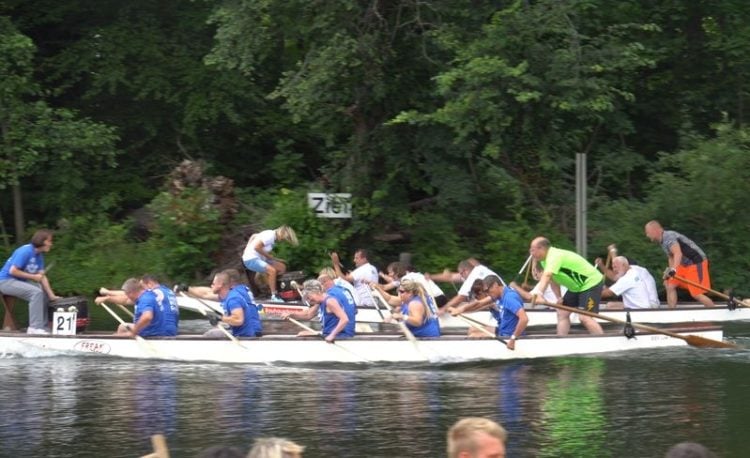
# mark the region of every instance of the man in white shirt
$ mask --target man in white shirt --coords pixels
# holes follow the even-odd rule
[[[369,283],[378,283],[378,271],[368,260],[368,254],[366,250],[361,248],[356,250],[353,259],[356,268],[348,274],[342,273],[340,258],[336,252],[331,252],[331,257],[336,275],[354,285],[358,297],[355,297],[355,302],[361,306],[375,306],[371,293],[369,289]]]
[[[447,299],[444,293],[434,281],[425,277],[422,273],[410,270],[400,279],[402,280],[406,279],[411,280],[421,285],[429,296],[432,298],[437,307],[442,307],[447,303]]]
[[[648,270],[640,266],[634,265],[630,265],[626,257],[622,256],[618,256],[613,259],[612,264],[616,278],[616,282],[609,287],[605,287],[602,293],[602,297],[622,296],[623,303],[625,308],[630,309],[659,308],[659,299],[657,294],[655,280]],[[615,305],[610,303],[609,306]]]
[[[490,275],[494,275],[501,279],[502,283],[502,277],[481,264],[474,265],[469,259],[459,262],[458,269],[459,276],[464,280],[456,296],[449,300],[441,310],[446,310],[450,307],[453,307],[467,301],[470,297],[473,284],[477,280],[481,280]]]

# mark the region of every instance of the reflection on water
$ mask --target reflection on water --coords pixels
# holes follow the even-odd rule
[[[750,424],[750,351],[678,348],[589,357],[576,357],[432,369],[308,369],[229,365],[135,362],[100,357],[82,358],[69,357],[0,359],[0,457],[136,457],[150,452],[149,435],[164,432],[174,457],[191,457],[210,445],[233,445],[246,450],[256,436],[285,436],[307,446],[306,457],[444,457],[445,430],[460,417],[472,415],[486,416],[502,423],[509,430],[508,457],[556,456],[661,456],[671,444],[688,439],[702,442],[724,457],[744,456],[744,434]]]
[[[603,387],[601,381],[605,366],[605,362],[599,359],[589,358],[563,358],[552,363],[553,372],[544,385],[543,401],[540,407],[542,419],[542,430],[539,444],[540,456],[557,457],[593,456],[598,457],[610,456],[605,446],[606,436],[606,421],[604,413]]]

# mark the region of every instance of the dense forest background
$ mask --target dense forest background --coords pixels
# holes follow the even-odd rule
[[[59,294],[86,293],[99,286],[117,286],[127,277],[151,271],[170,281],[203,282],[214,268],[237,264],[247,236],[255,230],[289,223],[301,237],[299,248],[278,247],[292,269],[311,271],[329,262],[327,253],[336,248],[348,261],[355,247],[368,247],[379,267],[410,251],[420,271],[441,270],[472,254],[506,277],[512,277],[526,258],[530,238],[544,233],[558,246],[573,248],[575,225],[575,154],[587,154],[589,256],[605,255],[609,243],[658,273],[666,266],[663,252],[644,237],[643,224],[654,218],[696,240],[710,256],[715,288],[748,285],[750,142],[743,115],[750,84],[750,12],[745,1],[561,0],[518,1],[432,0],[128,0],[2,0],[0,12],[0,254],[6,255],[40,226],[56,229],[55,247],[48,257],[59,265],[49,274]],[[306,207],[307,192],[352,192],[354,213],[352,220],[320,220]]]

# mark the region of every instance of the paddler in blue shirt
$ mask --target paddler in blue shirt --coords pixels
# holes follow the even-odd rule
[[[401,281],[398,290],[399,297],[401,301],[401,307],[399,312],[392,312],[391,318],[403,321],[415,337],[440,337],[441,333],[438,318],[438,312],[436,306],[428,296],[420,284],[415,281],[406,279]]]
[[[224,323],[229,324],[233,337],[262,337],[262,326],[258,310],[258,306],[254,303],[254,299],[248,287],[239,281],[240,275],[236,269],[227,269],[216,274],[211,285],[212,291],[217,294],[225,314],[219,317],[212,314],[209,319],[212,325]],[[218,329],[212,329],[204,334],[204,336],[214,338],[225,338],[224,333]]]
[[[133,324],[120,325],[117,330],[118,335],[149,337],[154,336],[176,336],[178,329],[178,314],[176,308],[160,303],[153,291],[145,289],[139,278],[128,278],[122,286],[125,295],[135,304]]]
[[[306,311],[288,313],[283,315],[284,320],[289,317],[306,320],[312,319],[317,312],[321,322],[321,331],[322,335],[328,343],[334,343],[336,338],[347,338],[355,336],[355,325],[354,308],[348,299],[341,294],[331,294],[324,292],[324,288],[319,280],[307,280],[303,285],[303,299],[311,305]],[[309,331],[302,331],[297,336],[305,336],[310,335]]]
[[[479,300],[466,303],[460,306],[449,308],[450,313],[454,316],[473,311],[488,309],[498,324],[494,329],[485,327],[494,332],[497,337],[509,337],[506,344],[508,349],[514,350],[516,339],[523,335],[528,324],[529,320],[524,308],[523,300],[519,293],[511,286],[504,286],[499,276],[489,275],[482,280],[482,286],[487,296]],[[485,333],[472,327],[469,330],[469,336],[478,337],[483,337]]]

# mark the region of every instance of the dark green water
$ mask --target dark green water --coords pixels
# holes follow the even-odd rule
[[[136,362],[101,357],[81,358],[63,357],[0,359],[0,457],[135,457],[150,453],[150,434],[165,433],[173,457],[191,457],[210,445],[235,445],[246,451],[255,436],[284,436],[308,447],[305,457],[444,457],[445,430],[459,417],[471,415],[489,416],[509,429],[508,457],[660,457],[672,444],[686,440],[699,441],[724,457],[747,457],[747,438],[750,433],[750,350],[718,350],[686,347],[628,353],[434,369],[261,368],[227,365]],[[750,324],[726,326],[725,333],[738,344],[750,348]]]

